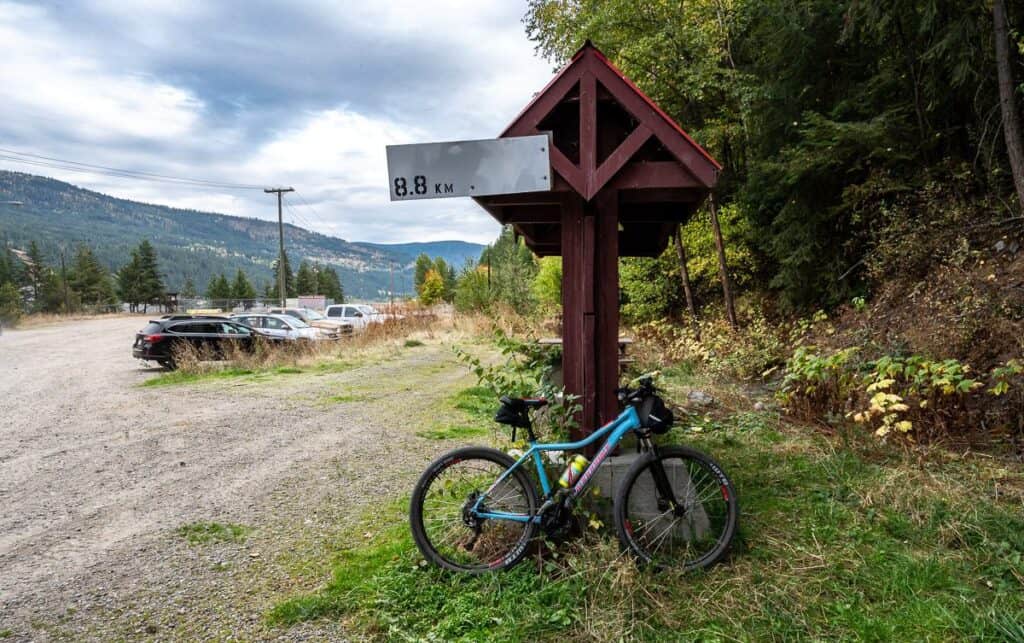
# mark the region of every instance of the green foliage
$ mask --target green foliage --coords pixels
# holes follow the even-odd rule
[[[256,298],[256,291],[243,270],[239,269],[231,286],[231,294],[234,299],[241,300],[251,300]],[[220,287],[219,282],[216,286]]]
[[[431,258],[426,253],[422,253],[416,257],[414,268],[414,286],[418,294],[426,278],[428,271],[434,267]]]
[[[479,263],[489,268],[491,301],[506,304],[521,313],[530,312],[534,306],[534,297],[531,286],[538,269],[536,258],[522,239],[517,239],[511,227],[505,227],[495,242],[483,250]]]
[[[547,550],[504,573],[469,576],[440,571],[423,561],[409,535],[407,501],[373,509],[361,523],[324,539],[333,565],[329,580],[316,590],[298,593],[276,604],[267,615],[270,623],[284,627],[318,619],[343,619],[355,638],[462,641],[489,640],[511,641],[616,639],[653,641],[810,640],[1016,640],[1024,614],[1019,597],[1024,565],[1024,524],[1019,511],[1020,472],[977,458],[935,461],[897,455],[880,458],[874,449],[844,449],[836,440],[803,431],[782,429],[770,413],[729,414],[714,418],[714,430],[687,434],[686,440],[720,460],[742,495],[741,535],[729,560],[706,573],[683,574],[638,569],[613,541],[592,537]],[[747,592],[726,589],[757,587],[757,601]],[[315,576],[300,584],[315,584]]]
[[[164,294],[164,287],[161,277],[156,252],[148,240],[143,240],[131,253],[131,259],[117,272],[118,294],[123,302],[129,303],[133,311],[140,303],[145,304],[152,301],[162,301]]]
[[[546,435],[550,440],[567,438],[570,430],[577,425],[576,417],[580,409],[576,396],[566,394],[564,388],[555,386],[551,380],[552,368],[562,360],[560,347],[542,345],[532,338],[522,340],[511,337],[498,328],[494,332],[494,341],[504,360],[495,364],[485,364],[481,359],[458,347],[453,348],[457,358],[468,366],[477,378],[479,386],[490,391],[493,400],[505,395],[516,397],[542,396],[549,400],[549,404],[535,419],[535,425],[538,435]]]
[[[318,265],[314,266],[317,282],[317,292],[332,300],[337,304],[344,303],[345,299],[344,294],[344,290],[338,274],[334,267],[328,266]]]
[[[532,289],[538,304],[548,309],[559,309],[562,302],[562,258],[557,256],[544,257],[539,260],[539,268],[533,283]]]
[[[861,351],[857,346],[823,354],[814,346],[799,346],[786,364],[786,371],[779,397],[790,413],[810,420],[822,414],[836,416],[843,414],[856,423],[870,428],[879,438],[902,438],[913,441],[928,441],[966,436],[972,438],[997,436],[1002,433],[1020,434],[1019,418],[1024,409],[1024,368],[1015,359],[976,376],[969,366],[954,359],[935,360],[919,355],[904,356],[884,355],[874,360],[865,361],[856,359]]]
[[[282,257],[276,258],[273,264],[273,287],[274,297],[279,295],[280,274],[279,269],[281,264],[283,263],[283,270],[285,283],[285,297],[294,297],[298,296],[296,290],[295,277],[291,268],[287,252],[283,253],[283,262]]]
[[[206,297],[211,300],[216,301],[226,301],[232,299],[232,292],[231,285],[224,274],[212,276],[206,290]]]
[[[19,320],[23,312],[23,305],[21,296],[17,288],[12,282],[9,281],[0,285],[0,322],[13,324]]]
[[[212,542],[244,542],[252,529],[239,524],[211,522],[196,522],[181,526],[175,531],[178,535],[186,540],[192,545],[206,544]]]
[[[730,261],[736,282],[777,289],[787,305],[803,308],[838,304],[860,293],[861,259],[873,249],[876,213],[885,209],[898,194],[926,186],[933,167],[966,165],[973,168],[971,180],[988,192],[1009,193],[1008,171],[991,114],[998,103],[992,47],[992,19],[987,5],[967,0],[868,0],[842,4],[827,0],[698,0],[682,3],[637,3],[626,0],[530,0],[525,23],[540,52],[561,64],[588,38],[725,165],[718,192],[724,217],[740,234],[726,244],[735,249]],[[709,294],[715,254],[706,250],[708,234],[690,229],[688,244],[699,290]],[[648,320],[666,312],[660,300],[626,288],[633,320]],[[623,271],[638,284],[660,271],[651,261]],[[925,221],[944,208],[938,203],[919,214]],[[985,213],[988,218],[999,216],[1000,206]]]
[[[307,261],[302,261],[295,277],[295,291],[297,296],[304,296],[317,295],[318,281],[315,273]]]
[[[191,277],[186,277],[180,292],[180,297],[189,299],[194,298],[198,295],[194,281]]]
[[[83,245],[78,247],[70,269],[69,285],[76,293],[83,305],[94,306],[108,306],[116,301],[114,289],[109,273],[105,267],[101,265],[89,247]]]
[[[481,266],[467,265],[457,279],[454,301],[456,310],[463,312],[488,312],[492,302],[491,292],[488,283],[486,267]]]

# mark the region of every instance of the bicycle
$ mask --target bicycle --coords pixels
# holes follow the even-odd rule
[[[517,460],[497,449],[477,446],[465,447],[446,453],[429,465],[415,486],[410,507],[410,523],[414,542],[427,560],[447,570],[479,574],[510,568],[522,559],[539,528],[554,541],[565,537],[572,526],[574,505],[585,493],[596,472],[628,433],[636,434],[640,453],[614,492],[613,517],[620,543],[643,565],[690,570],[710,566],[724,557],[736,532],[739,512],[735,489],[720,465],[703,453],[685,446],[656,446],[651,436],[667,432],[675,421],[649,378],[642,378],[637,389],[622,388],[616,391],[624,410],[615,419],[580,441],[540,444],[533,432],[530,412],[548,404],[543,398],[501,398],[501,406],[494,420],[512,427],[514,441],[517,427],[527,430],[529,448]],[[551,486],[541,453],[579,451],[604,440],[592,462],[565,471],[559,487]],[[537,486],[526,472],[526,462],[533,463],[543,496],[538,497]]]

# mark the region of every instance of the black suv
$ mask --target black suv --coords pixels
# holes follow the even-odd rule
[[[260,342],[274,343],[280,340],[239,322],[217,316],[169,315],[156,320],[151,320],[136,336],[132,351],[133,357],[144,360],[155,361],[166,368],[175,369],[175,354],[177,347],[188,344],[203,354],[215,359],[224,359],[232,347],[249,352]]]

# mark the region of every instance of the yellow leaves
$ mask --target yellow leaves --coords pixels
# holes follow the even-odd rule
[[[885,390],[891,387],[895,383],[895,379],[887,378],[885,379],[879,380],[871,384],[867,388],[867,393],[873,393],[876,391]]]
[[[903,433],[907,433],[912,430],[913,426],[912,422],[904,420],[896,423],[895,428]]]

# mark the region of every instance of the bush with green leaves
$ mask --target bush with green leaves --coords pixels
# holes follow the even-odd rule
[[[843,414],[856,423],[868,427],[877,437],[913,442],[932,442],[938,440],[999,441],[1007,439],[1012,442],[1024,438],[1021,418],[1024,414],[1024,366],[1014,359],[985,373],[975,374],[970,366],[954,359],[935,360],[919,355],[884,355],[874,360],[859,360],[860,348],[854,347],[821,354],[815,346],[799,346],[788,361],[779,397],[791,415],[810,420],[823,416]]]
[[[577,417],[580,407],[577,396],[566,393],[564,387],[554,385],[551,377],[554,367],[561,362],[561,347],[540,344],[533,338],[517,339],[496,328],[492,337],[503,359],[493,364],[486,363],[480,358],[457,346],[452,348],[458,359],[470,367],[478,381],[478,385],[489,389],[497,400],[500,396],[523,397],[541,396],[549,400],[549,405],[535,415],[535,428],[538,434],[550,440],[567,438],[570,431],[577,426]]]

